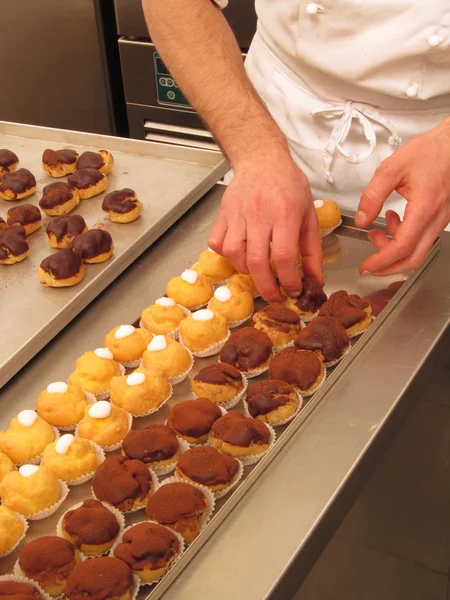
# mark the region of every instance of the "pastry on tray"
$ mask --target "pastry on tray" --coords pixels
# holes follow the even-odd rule
[[[268,369],[272,355],[273,344],[267,334],[253,327],[248,326],[240,329],[231,334],[230,338],[220,352],[220,361],[231,365],[237,368],[248,378],[255,377],[263,373]]]
[[[208,303],[213,295],[213,288],[210,280],[200,275],[195,271],[187,269],[181,275],[173,278],[169,281],[166,287],[166,293],[168,297],[173,299],[178,304],[190,310],[197,310]]]
[[[295,347],[301,350],[310,350],[316,352],[320,359],[328,366],[336,363],[350,348],[350,341],[347,332],[342,324],[334,318],[322,316],[314,319],[302,330],[295,340]]]
[[[169,412],[167,419],[167,423],[173,430],[176,434],[190,444],[201,444],[207,442],[213,423],[222,416],[222,412],[216,403],[206,398],[200,397],[183,401],[173,405]]]
[[[79,255],[83,262],[93,264],[104,262],[110,258],[114,249],[114,244],[111,235],[106,231],[102,229],[92,229],[74,238],[70,247]]]
[[[176,466],[176,474],[179,478],[191,483],[203,485],[209,489],[212,493],[221,492],[231,487],[238,477],[240,473],[240,466],[239,461],[232,457],[220,452],[212,446],[202,446],[188,449],[182,456]]]
[[[193,365],[193,360],[192,355],[188,349],[172,338],[159,335],[152,339],[143,355],[143,366],[146,368],[153,368],[158,370],[165,375],[171,384],[178,384],[185,380]]]
[[[111,380],[110,393],[110,398],[112,403],[124,409],[134,416],[138,417],[145,416],[155,411],[171,397],[172,389],[168,379],[163,372],[151,367],[147,368],[141,367],[129,374],[115,377]]]
[[[367,299],[363,299],[359,296],[355,294],[349,294],[343,289],[332,294],[328,300],[320,309],[319,316],[326,316],[335,318],[342,324],[351,338],[364,332],[370,325],[372,321],[372,311],[370,303]]]
[[[141,326],[147,329],[155,335],[168,335],[175,338],[178,336],[178,328],[179,324],[189,313],[189,311],[176,303],[172,298],[163,297],[156,300],[155,303],[144,310],[141,315]]]
[[[85,169],[95,169],[106,176],[112,169],[114,165],[114,159],[111,153],[106,150],[100,150],[98,151],[86,151],[81,154],[78,160],[77,167],[78,170]]]
[[[6,474],[10,472],[15,470],[14,464],[10,458],[5,454],[2,452],[0,452],[0,483]]]
[[[251,417],[258,419],[272,425],[276,425],[287,422],[295,415],[300,405],[300,401],[299,396],[294,387],[284,381],[278,380],[270,380],[266,381],[260,381],[250,387],[247,392],[246,403],[248,411]]]
[[[257,287],[251,275],[247,274],[235,273],[230,278],[229,282],[230,284],[250,293],[251,293],[254,299],[258,298],[260,295]]]
[[[69,484],[80,483],[85,481],[92,477],[104,456],[99,453],[91,442],[83,438],[75,436],[71,434],[64,434],[56,441],[48,445],[45,449],[42,458],[41,464],[46,467],[59,479]]]
[[[127,411],[105,400],[101,400],[86,408],[85,415],[81,420],[77,428],[77,435],[81,437],[96,443],[107,451],[111,451],[120,447],[124,438],[131,426],[131,419]]]
[[[7,226],[19,226],[24,228],[27,236],[31,234],[41,227],[42,216],[38,208],[31,204],[24,204],[12,207],[7,213]]]
[[[42,261],[38,270],[39,281],[46,287],[69,287],[78,284],[84,279],[85,272],[83,263],[80,257],[70,248],[64,248],[47,257]]]
[[[88,230],[87,226],[82,216],[77,214],[72,215],[64,215],[51,220],[46,229],[47,236],[50,246],[57,249],[66,248],[70,247],[72,242],[75,237],[84,233]]]
[[[212,250],[208,248],[199,254],[198,262],[194,265],[193,269],[203,276],[207,278],[217,285],[225,283],[236,271],[227,259]]]
[[[108,348],[97,348],[96,350],[86,352],[77,359],[75,369],[69,377],[69,382],[77,386],[84,391],[95,395],[99,400],[109,396],[109,391],[112,378],[123,374],[123,369],[116,361]]]
[[[78,154],[75,150],[69,149],[63,149],[57,150],[47,149],[43,152],[42,159],[42,165],[43,169],[49,176],[57,178],[58,177],[62,177],[74,172],[77,166]]]
[[[0,198],[9,201],[16,201],[21,200],[30,196],[36,191],[36,180],[33,174],[28,169],[22,168],[15,171],[6,173],[1,176],[0,183]]]
[[[0,580],[0,597],[9,600],[44,600],[44,597],[38,587],[29,582],[20,581],[16,580],[15,576],[12,575],[7,579]]]
[[[65,596],[66,600],[131,600],[133,597],[133,587],[134,583],[132,571],[128,565],[122,561],[114,557],[97,557],[78,564],[71,573],[65,588]]]
[[[104,197],[102,205],[103,210],[111,221],[119,223],[128,223],[137,219],[142,211],[142,204],[137,197],[135,192],[129,188],[125,188],[123,189],[114,191],[109,193]]]
[[[12,227],[8,227],[0,228],[0,264],[7,265],[12,265],[25,259],[29,253],[30,248],[26,236],[26,232],[23,227],[16,226]]]
[[[26,521],[21,516],[5,506],[0,506],[0,558],[13,552],[23,538],[26,532]]]
[[[43,195],[39,202],[40,208],[49,216],[61,216],[67,214],[75,208],[79,204],[80,200],[78,193],[73,187],[66,183],[61,182],[57,182],[44,187]]]
[[[229,337],[228,321],[223,315],[217,314],[208,309],[203,309],[192,313],[179,324],[180,340],[191,352],[194,356],[203,357],[211,356],[220,352]]]
[[[36,405],[36,410],[39,416],[55,427],[65,429],[72,428],[74,429],[83,416],[88,403],[88,399],[85,393],[77,386],[70,383],[60,382],[52,382],[39,394]]]
[[[86,168],[84,169],[78,170],[68,176],[67,180],[70,185],[75,188],[78,193],[81,200],[89,199],[101,193],[106,190],[108,183],[107,175],[104,175],[96,169],[92,168]]]
[[[39,458],[47,445],[55,440],[55,430],[33,410],[23,410],[15,417],[10,422],[8,429],[5,431],[0,431],[0,450],[10,458],[14,464],[22,464]]]
[[[255,328],[266,333],[272,342],[275,350],[281,349],[293,343],[294,339],[300,332],[302,327],[299,315],[293,310],[282,304],[275,303],[266,306],[253,315],[253,319]]]
[[[239,370],[233,366],[226,363],[216,363],[202,368],[192,380],[192,391],[198,397],[204,397],[218,404],[226,404],[233,400],[237,403],[245,388],[245,379]]]
[[[338,204],[331,200],[327,199],[315,200],[314,204],[316,211],[322,236],[326,236],[339,226],[342,221],[341,212]]]
[[[149,331],[143,328],[136,328],[131,325],[122,325],[112,329],[106,336],[105,341],[105,345],[111,352],[115,360],[131,368],[135,368],[139,366],[142,357],[153,336]]]
[[[296,298],[287,296],[285,302],[287,306],[299,314],[301,320],[308,321],[312,319],[320,309],[323,304],[327,301],[327,296],[322,287],[314,278],[305,275],[302,279],[302,291],[299,297]]]
[[[15,171],[19,162],[19,159],[15,153],[7,149],[0,149],[0,177],[5,173]]]
[[[268,450],[271,442],[270,431],[266,424],[260,420],[246,417],[241,412],[229,412],[214,423],[211,430],[210,438],[210,442],[212,446],[221,452],[235,458],[240,458],[255,457],[264,453]]]
[[[315,392],[324,380],[326,375],[325,371],[324,364],[314,351],[308,350],[299,350],[296,348],[287,348],[274,356],[269,367],[269,378],[286,382],[297,388],[302,396],[308,396]]]
[[[217,314],[218,313],[226,317],[230,328],[238,327],[251,317],[254,307],[254,303],[252,294],[235,285],[219,286],[215,291],[213,297],[208,304],[208,308]]]
[[[158,472],[162,469],[168,472],[173,469],[181,454],[180,442],[172,429],[167,425],[157,423],[153,423],[142,429],[133,429],[129,431],[125,437],[122,448],[123,455],[131,459],[136,459],[141,461],[153,468]]]

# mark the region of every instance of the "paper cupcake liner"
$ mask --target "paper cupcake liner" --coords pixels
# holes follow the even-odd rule
[[[74,479],[64,482],[69,486],[75,486],[83,484],[92,479],[95,473],[95,470],[84,475]],[[97,466],[103,462],[106,458],[104,450],[97,444],[93,441],[87,440],[93,448],[98,462]]]
[[[215,508],[215,498],[213,494],[209,489],[204,486],[190,481],[189,484],[201,490],[204,494],[207,500],[208,504],[208,510],[201,515],[200,522],[200,533],[202,532],[210,520]],[[168,478],[161,482],[160,487],[167,484],[172,483],[177,483],[181,481],[175,476],[173,476]],[[189,543],[185,542],[185,546]]]
[[[283,420],[277,422],[267,423],[266,424],[272,427],[278,427],[286,424],[295,419],[300,412],[303,407],[303,398],[299,391],[300,390],[295,389],[298,396],[299,403],[297,408],[293,415]],[[244,407],[243,411],[246,417],[255,418],[250,414],[246,398],[244,401]]]
[[[342,219],[340,219],[339,223],[332,227],[331,228],[327,228],[321,229],[321,234],[322,238],[325,237],[330,234],[342,224]]]
[[[331,361],[327,362],[324,363],[324,364],[326,368],[330,368],[337,365],[339,363],[350,353],[351,349],[351,345],[348,346],[348,347],[340,357]]]
[[[54,426],[61,432],[66,433],[75,431],[78,424],[77,422],[76,424],[68,426]],[[88,392],[84,391],[85,396],[86,400],[89,404],[93,404],[97,401],[96,396]]]
[[[361,336],[363,334],[369,329],[371,325],[375,318],[372,315],[371,318],[371,322],[363,331],[350,334],[349,332],[348,334],[350,339]]]
[[[109,507],[113,508],[118,511],[124,515],[133,513],[137,512],[146,508],[146,504],[142,506],[136,507],[129,510],[123,510],[116,507],[106,501],[107,500],[102,500],[96,496],[93,488],[91,486],[91,493],[94,498],[103,504],[107,505]],[[149,471],[152,480],[151,495],[158,489],[159,485],[159,481],[154,470],[150,465],[146,465]]]
[[[302,323],[308,323],[319,315],[319,311],[316,311],[315,313],[309,316],[304,316],[306,315],[299,314],[300,319]]]
[[[151,468],[152,468],[156,475],[161,476],[168,474],[174,471],[177,463],[179,459],[177,458],[171,464],[162,466],[158,466],[150,464]],[[189,444],[183,439],[177,436],[179,442],[180,452],[180,456],[186,451],[190,448]],[[162,485],[162,483],[159,484]]]
[[[322,380],[318,387],[313,391],[311,392],[300,390],[299,391],[303,398],[309,397],[313,395],[322,387],[326,380],[327,376],[327,371],[325,365],[324,367],[324,375]]]
[[[116,443],[117,444],[107,446],[103,446],[97,443],[96,444],[102,448],[104,452],[111,452],[116,450],[122,447],[123,442],[123,438],[121,441]],[[126,434],[130,431],[132,427],[133,417],[130,413],[127,413],[128,417],[128,428]],[[79,428],[78,425],[75,431],[75,436],[80,437],[79,434]],[[92,442],[94,440],[90,440],[87,438],[82,438]],[[126,433],[124,436],[125,437]]]
[[[294,340],[292,340],[292,341],[284,345],[278,346],[273,346],[273,353],[275,354],[281,352],[281,351],[290,347],[294,346]]]
[[[43,453],[42,451],[42,453],[31,458],[25,461],[18,463],[14,463],[14,465],[18,468],[19,468],[24,465],[28,464],[35,465],[40,465]],[[52,429],[55,437],[53,441],[55,441],[60,438],[60,433],[58,429],[56,427],[52,426],[51,427]]]
[[[241,326],[242,325],[251,318],[254,312],[253,310],[252,310],[248,317],[244,319],[242,319],[238,321],[231,321],[228,323],[228,327],[231,329],[233,329]]]
[[[39,592],[44,600],[55,600],[51,596],[46,593],[37,582],[25,576],[16,574],[17,573],[12,573],[12,574],[0,576],[0,581],[14,581],[20,583],[26,583],[34,586]]]
[[[224,346],[228,340],[231,334],[229,330],[228,331],[227,336],[221,341],[203,350],[204,351],[195,352],[191,350],[193,357],[204,358],[213,356],[219,353]],[[180,343],[188,349],[189,349],[185,343],[180,332],[179,340],[180,338]]]
[[[32,515],[24,515],[26,519],[34,521],[45,519],[55,513],[63,503],[67,497],[69,493],[69,488],[65,482],[58,480],[59,485],[60,489],[60,498],[57,503],[50,507],[46,509]]]
[[[194,365],[194,358],[192,353],[189,349],[184,346],[183,346],[187,351],[189,353],[190,359],[190,365],[188,369],[183,373],[177,376],[171,377],[169,377],[169,383],[172,385],[177,385],[185,381],[189,374],[191,372]]]
[[[245,395],[248,387],[248,382],[246,378],[243,373],[240,373],[242,378],[243,388],[236,396],[227,401],[221,402],[217,402],[211,399],[219,408],[223,408],[228,410],[236,406]],[[199,398],[199,396],[193,392],[193,398]]]
[[[245,466],[247,466],[255,464],[272,449],[275,443],[276,439],[276,433],[272,426],[266,423],[264,424],[268,427],[270,434],[269,448],[266,451],[256,455],[252,455],[239,457],[235,457]]]
[[[255,378],[259,376],[268,371],[270,364],[270,360],[269,363],[264,367],[262,367],[254,369],[247,371],[241,371],[241,374],[247,379]],[[220,363],[222,362],[219,358],[218,362]]]
[[[121,535],[119,537],[114,543],[110,550],[109,555],[114,558],[114,553],[117,546],[122,543],[123,537],[127,531],[138,525],[142,523],[152,523],[166,529],[176,536],[179,542],[180,546],[180,550],[176,557],[172,561],[170,565],[164,574],[159,578],[151,582],[146,582],[140,579],[139,575],[136,571],[134,574],[139,580],[141,587],[149,585],[153,585],[157,583],[162,580],[165,576],[173,567],[179,560],[183,554],[186,545],[183,537],[177,532],[164,525],[152,520],[147,520],[135,523],[125,528]]]
[[[126,369],[135,369],[139,367],[141,363],[141,359],[135,359],[137,360],[122,362],[118,363]]]
[[[225,488],[221,490],[217,491],[210,490],[216,500],[217,500],[227,495],[239,482],[242,478],[244,470],[243,463],[237,459],[238,465],[238,471],[236,475],[230,484]],[[177,474],[174,476],[177,480],[182,481],[195,485],[197,484],[188,478]],[[202,487],[207,487],[206,485]]]
[[[14,511],[12,511],[15,515],[21,522],[23,527],[23,532],[19,539],[17,541],[9,550],[4,553],[0,553],[0,559],[9,555],[15,551],[15,550],[25,538],[26,537],[26,533],[29,527],[27,519],[22,515]]]
[[[112,506],[106,503],[102,502],[100,503],[113,514],[116,518],[119,524],[120,529],[117,537],[121,536],[125,528],[125,519],[122,513],[118,510]],[[70,511],[76,510],[82,506],[84,502],[79,502],[71,507],[62,515],[57,524],[56,529],[56,534],[57,536],[65,538],[63,531],[63,521],[66,514]],[[105,555],[109,553],[110,549],[108,548],[105,552],[95,555],[86,555],[80,551],[80,556],[84,559],[99,556]]]

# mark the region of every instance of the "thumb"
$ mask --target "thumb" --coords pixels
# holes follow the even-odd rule
[[[376,171],[368,185],[362,193],[355,219],[356,226],[361,228],[366,227],[376,219],[380,213],[385,201],[396,188],[399,182],[398,177],[393,171],[381,165]]]

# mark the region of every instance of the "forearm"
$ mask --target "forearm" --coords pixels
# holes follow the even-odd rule
[[[151,36],[171,73],[193,106],[199,113],[230,160],[234,168],[238,169],[251,159],[268,157],[274,153],[287,154],[288,150],[284,137],[259,98],[245,72],[240,51],[230,27],[219,9],[209,0],[143,0],[144,11]]]

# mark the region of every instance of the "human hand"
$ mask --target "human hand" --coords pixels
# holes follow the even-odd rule
[[[360,267],[360,273],[382,276],[404,272],[417,268],[422,262],[436,239],[450,222],[450,119],[447,119],[433,130],[410,141],[381,163],[374,176],[362,195],[355,221],[357,227],[367,227],[379,214],[385,200],[395,190],[407,200],[403,223],[396,211],[387,211],[386,216],[388,233],[394,238],[390,240],[383,231],[375,229],[369,232],[369,237],[378,251],[363,262]]]
[[[281,301],[282,297],[270,266],[270,253],[282,288],[293,295],[300,293],[302,288],[301,278],[298,271],[298,249],[302,257],[303,272],[323,283],[321,244],[317,217],[309,184],[306,177],[287,152],[261,160],[256,159],[236,169],[234,178],[224,194],[221,207],[209,237],[209,247],[228,259],[239,272],[251,274],[263,298],[269,302]]]

